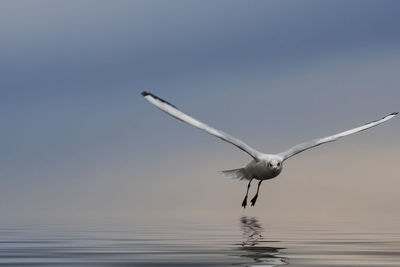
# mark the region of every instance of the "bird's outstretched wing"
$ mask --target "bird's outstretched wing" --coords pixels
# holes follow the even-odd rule
[[[249,146],[240,140],[228,134],[216,129],[209,126],[199,121],[177,109],[175,106],[151,93],[144,91],[141,94],[150,102],[168,114],[176,118],[193,126],[203,130],[210,134],[215,136],[223,140],[232,144],[247,153],[257,161],[262,153]]]
[[[282,157],[284,161],[285,160],[301,152],[319,145],[330,142],[334,141],[342,137],[359,132],[378,125],[392,118],[398,114],[398,112],[394,112],[382,118],[363,125],[359,127],[349,130],[330,136],[322,138],[316,139],[306,142],[302,143],[291,148],[279,154],[278,155]]]

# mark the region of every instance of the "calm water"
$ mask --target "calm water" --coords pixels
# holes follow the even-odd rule
[[[296,266],[400,266],[400,234],[393,232],[342,232],[332,229],[316,229],[312,227],[282,228],[267,227],[256,217],[240,217],[230,226],[214,224],[189,224],[179,225],[135,227],[124,225],[101,227],[83,227],[56,225],[47,225],[24,227],[4,227],[0,229],[0,265],[7,266],[123,266],[279,266],[287,265]]]

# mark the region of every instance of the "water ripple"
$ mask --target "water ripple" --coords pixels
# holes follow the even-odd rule
[[[242,216],[237,224],[229,227],[220,225],[188,225],[132,227],[106,227],[80,228],[64,226],[48,226],[0,228],[0,265],[7,266],[111,266],[280,266],[286,265],[297,266],[400,266],[400,237],[399,233],[345,232],[317,230],[281,230],[266,231],[258,218]]]

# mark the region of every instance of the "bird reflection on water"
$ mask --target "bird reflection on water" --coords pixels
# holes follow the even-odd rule
[[[244,216],[240,218],[240,222],[243,238],[244,239],[241,244],[239,249],[240,253],[240,257],[244,257],[253,259],[253,262],[249,263],[239,264],[242,266],[266,266],[270,267],[287,265],[286,259],[282,257],[280,251],[285,248],[265,246],[265,244],[276,242],[277,241],[269,241],[264,239],[263,235],[264,229],[256,217],[250,217]]]

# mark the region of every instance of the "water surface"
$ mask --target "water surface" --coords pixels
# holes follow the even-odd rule
[[[296,266],[400,266],[400,234],[395,232],[349,231],[339,231],[335,228],[323,229],[312,227],[266,227],[261,220],[254,217],[241,216],[232,225],[218,224],[172,224],[160,226],[132,226],[128,224],[101,226],[43,225],[17,227],[1,227],[0,232],[0,265],[7,266],[156,266],[281,266],[287,265]]]

